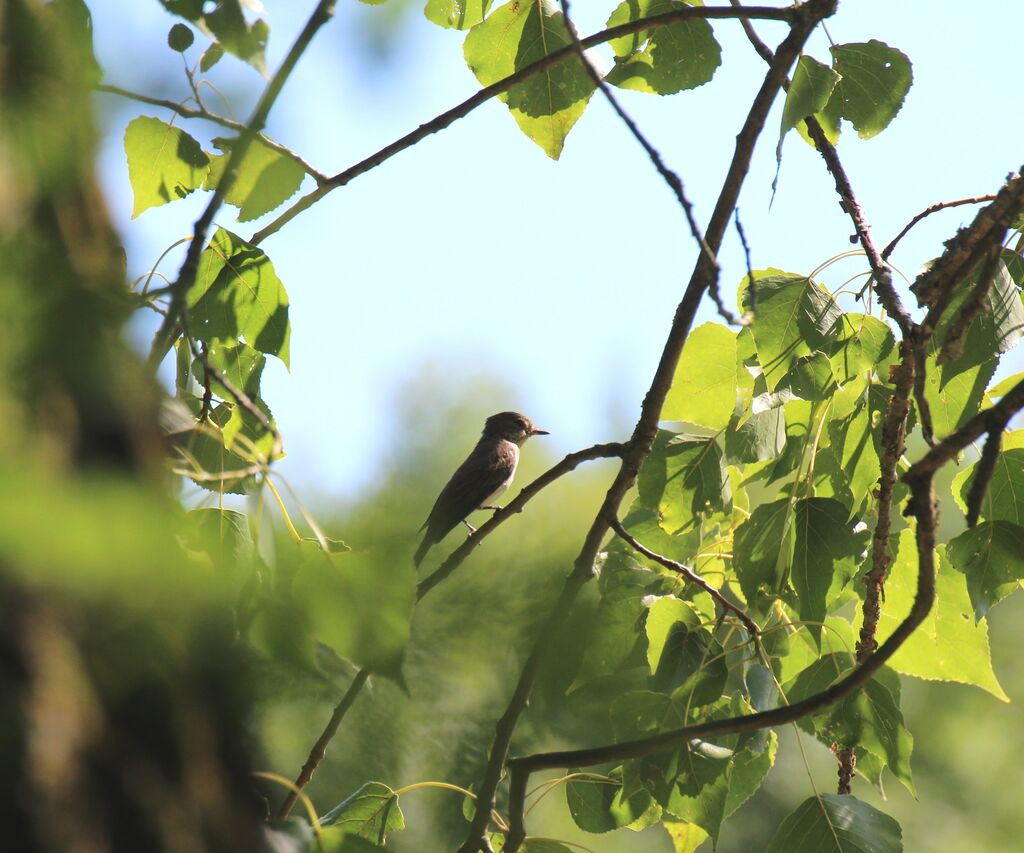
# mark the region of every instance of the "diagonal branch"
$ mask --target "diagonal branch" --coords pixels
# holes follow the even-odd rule
[[[305,196],[253,236],[251,243],[258,244],[329,193],[381,164],[395,155],[413,146],[432,134],[446,128],[478,107],[522,82],[575,55],[576,45],[569,44],[538,61],[493,84],[482,89],[458,105],[437,116],[356,164],[333,176],[324,184]],[[782,8],[766,6],[741,8],[680,6],[667,12],[623,23],[579,40],[584,50],[623,36],[674,24],[684,20],[757,19],[791,22],[797,18],[799,6]]]
[[[582,586],[594,576],[596,555],[625,495],[635,482],[641,464],[649,453],[657,431],[658,420],[691,325],[702,298],[715,279],[716,271],[701,253],[677,310],[661,357],[619,470],[590,528],[561,593],[539,633],[503,715],[497,723],[487,766],[477,791],[477,809],[460,853],[472,853],[490,848],[485,834],[496,792],[516,724],[525,707],[544,654],[570,610]],[[763,129],[770,108],[802,46],[820,20],[835,11],[835,0],[812,0],[794,8],[791,31],[781,43],[736,140],[735,151],[704,237],[714,253],[720,245],[749,167],[755,144]],[[510,835],[506,849],[511,853],[522,843],[522,835]]]
[[[722,606],[723,611],[731,612],[744,624],[755,643],[760,635],[760,630],[752,618],[741,608],[726,598],[722,592],[714,587],[698,574],[684,564],[649,550],[625,529],[618,518],[614,518],[609,524],[617,535],[639,553],[672,571],[679,573],[689,581],[705,591]]]
[[[417,585],[416,600],[420,601],[435,587],[451,575],[482,541],[500,525],[523,510],[526,504],[542,490],[586,461],[621,456],[626,448],[620,442],[597,445],[569,454],[522,489],[517,496],[466,539],[435,571]],[[367,681],[370,673],[364,668],[359,670],[333,711],[328,723],[311,750],[289,794],[278,811],[278,819],[289,815],[302,790],[308,783],[326,754],[327,747],[335,735],[344,717]]]
[[[173,340],[172,334],[184,313],[186,296],[196,280],[200,256],[205,246],[207,233],[215,216],[235,182],[243,159],[251,144],[264,126],[272,108],[295,66],[317,32],[333,16],[335,0],[319,0],[281,65],[269,82],[250,119],[233,145],[223,173],[206,208],[195,224],[193,237],[179,272],[178,279],[170,288],[170,304],[165,318],[154,339],[150,354],[150,364],[154,367],[162,360]]]

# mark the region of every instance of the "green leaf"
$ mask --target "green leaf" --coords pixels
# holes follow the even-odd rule
[[[986,622],[974,622],[964,574],[958,573],[938,551],[937,558],[936,601],[930,614],[889,661],[890,667],[903,674],[930,680],[952,681],[977,686],[1003,701],[1009,701],[992,669]],[[916,594],[918,565],[914,532],[908,528],[899,534],[897,554],[886,581],[884,601],[878,627],[877,640],[882,644],[909,612]]]
[[[202,508],[188,512],[186,517],[185,542],[190,549],[207,553],[216,566],[233,567],[248,560],[254,552],[253,541],[246,514],[237,511],[217,508]]]
[[[249,397],[258,397],[260,390],[260,381],[266,358],[262,353],[242,343],[218,342],[209,345],[207,353],[207,361],[212,369],[217,372],[211,378],[212,390],[226,400],[233,401],[233,395],[215,377],[222,374],[235,389],[244,391]],[[195,380],[202,385],[205,369],[200,359],[194,359],[191,368]]]
[[[216,42],[213,42],[200,57],[199,65],[201,73],[205,73],[217,64],[224,54],[224,50],[222,46]]]
[[[776,387],[776,393],[787,399],[797,398],[809,401],[822,401],[830,398],[835,390],[836,384],[828,358],[823,352],[815,352],[809,355],[797,358],[790,369]]]
[[[209,474],[219,474],[246,471],[254,462],[252,446],[261,454],[267,454],[272,446],[274,438],[253,416],[231,403],[225,402],[215,406],[203,427],[194,431],[187,441],[185,448],[200,470]],[[195,479],[196,484],[211,491],[230,494],[245,494],[255,486],[255,476],[250,473],[237,474],[220,480]],[[197,397],[184,397],[197,417],[202,403]],[[258,398],[253,401],[273,424],[273,417],[263,401]],[[239,435],[245,438],[239,442]]]
[[[738,418],[734,418],[725,434],[725,446],[726,460],[731,463],[756,463],[777,457],[786,447],[786,433],[783,407],[774,407],[753,414],[740,424]]]
[[[737,527],[734,536],[734,552],[733,565],[745,598],[749,601],[755,597],[759,589],[763,588],[774,594],[781,590],[787,568],[792,560],[793,540],[790,530],[790,504],[786,498],[757,506],[749,517]]]
[[[395,548],[335,554],[325,554],[316,542],[301,542],[298,551],[299,566],[292,584],[292,598],[306,615],[314,637],[330,646],[340,655],[374,671],[400,679],[400,667],[409,635],[410,618],[415,592],[415,575],[409,556]]]
[[[901,828],[895,820],[851,795],[822,794],[806,800],[782,822],[767,848],[767,853],[806,853],[818,850],[839,853],[900,853],[903,849]]]
[[[876,40],[865,43],[849,43],[830,47],[834,66],[841,78],[835,88],[834,98],[841,99],[841,115],[851,122],[861,138],[870,138],[885,129],[899,111],[912,83],[911,62],[902,52]]]
[[[681,620],[670,625],[654,662],[656,666],[653,674],[652,685],[657,691],[670,694],[677,707],[687,709],[711,704],[720,698],[727,682],[728,671],[722,647],[707,630],[694,627]]]
[[[570,775],[580,774],[580,778],[571,779],[566,786],[566,797],[570,813],[576,823],[582,830],[592,833],[604,833],[635,823],[653,806],[658,809],[649,792],[643,789],[637,790],[626,796],[621,783],[621,769],[617,768],[606,777],[601,777],[578,770],[569,770]]]
[[[781,123],[780,135],[777,147],[777,159],[781,160],[783,142],[787,133],[806,117],[819,113],[826,105],[840,77],[835,71],[809,56],[801,56],[794,71],[791,84],[786,96]]]
[[[482,21],[490,8],[492,0],[428,0],[424,9],[424,14],[427,19],[441,27],[459,30],[469,29]]]
[[[856,377],[870,377],[876,375],[884,381],[888,380],[888,366],[896,361],[895,339],[891,329],[886,323],[869,315],[845,312],[834,329],[829,350],[833,373],[840,385],[845,385]]]
[[[716,430],[723,429],[729,422],[736,406],[737,388],[737,352],[736,335],[725,326],[715,323],[705,323],[690,332],[675,372],[674,378],[661,415],[663,420],[683,421]]]
[[[488,14],[486,19],[471,29],[464,43],[464,56],[471,70],[483,86],[489,86],[538,61],[571,43],[562,15],[546,0],[525,3],[514,0]],[[508,107],[521,130],[536,143],[553,159],[558,159],[569,131],[582,114],[595,87],[577,55],[569,57],[498,96]]]
[[[929,405],[936,437],[941,438],[953,432],[980,410],[986,387],[995,370],[997,362],[995,358],[964,370],[959,369],[955,361],[939,365],[934,354],[926,359],[925,397]]]
[[[383,846],[387,837],[387,833],[399,831],[405,828],[404,817],[398,805],[398,797],[392,789],[383,783],[372,781],[366,783],[350,796],[321,817],[320,822],[323,826],[336,826],[346,833],[353,834]]]
[[[228,51],[254,67],[266,77],[265,52],[269,29],[265,21],[260,18],[249,24],[244,18],[240,0],[217,0],[211,3],[200,0],[160,0],[161,4],[170,12],[192,21]]]
[[[651,673],[656,674],[672,628],[681,622],[685,628],[698,629],[702,619],[692,604],[670,595],[655,598],[649,605],[645,623],[645,632],[647,639],[647,658]]]
[[[240,166],[236,179],[225,197],[226,202],[240,208],[239,221],[250,221],[272,211],[293,195],[299,189],[305,174],[304,168],[295,161],[268,147],[257,140],[249,146]],[[204,188],[213,190],[220,181],[230,155],[230,149],[235,140],[219,138],[213,142],[224,153],[213,157]]]
[[[842,421],[833,421],[828,425],[833,446],[837,451],[841,467],[852,496],[851,515],[857,512],[870,490],[875,486],[880,476],[880,462],[870,408],[866,401],[859,405],[851,417]]]
[[[855,533],[849,520],[849,508],[831,498],[809,498],[796,501],[793,512],[794,545],[791,575],[793,585],[800,603],[800,617],[813,623],[823,623],[828,611],[828,604],[849,582],[857,571],[865,546],[865,535]],[[817,641],[820,634],[820,624],[809,624],[808,628]]]
[[[615,40],[612,44],[616,54],[616,65],[606,77],[607,82],[622,88],[664,95],[698,87],[710,81],[721,62],[721,50],[707,21],[694,19],[683,21]],[[687,6],[678,0],[625,0],[612,13],[607,23],[609,27]]]
[[[196,280],[187,297],[191,333],[200,340],[207,341],[244,339],[249,346],[264,353],[276,355],[288,366],[290,329],[287,295],[268,257],[259,248],[220,227],[200,257]]]
[[[194,40],[194,35],[191,29],[183,24],[177,23],[172,26],[168,34],[168,45],[174,52],[184,53],[192,44]]]
[[[1024,331],[1024,306],[1021,301],[1021,296],[1003,261],[996,261],[990,289],[985,300],[985,309],[973,318],[966,332],[958,341],[947,344],[946,339],[950,327],[959,316],[970,294],[978,286],[978,278],[984,264],[980,264],[960,284],[936,331],[928,354],[937,354],[937,361],[948,369],[948,375],[952,376],[964,370],[990,361],[995,355],[1007,352],[1018,344]]]
[[[705,514],[724,510],[731,497],[730,486],[723,467],[721,451],[714,439],[681,435],[659,431],[651,453],[642,466],[639,479],[640,499],[646,506],[657,509],[660,514],[660,524],[667,532],[675,534],[696,524]]]
[[[952,565],[966,575],[968,591],[977,621],[985,617],[989,609],[1018,589],[1024,576],[1024,527],[1010,521],[999,520],[984,522],[952,539],[947,546],[947,554]]]
[[[124,143],[134,200],[132,218],[146,210],[185,197],[202,185],[209,169],[209,158],[202,150],[198,142],[188,134],[154,117],[142,116],[130,122],[125,132]]]
[[[666,830],[673,845],[673,853],[693,853],[709,838],[709,834],[700,827],[691,822],[665,819],[662,823]]]
[[[836,325],[841,313],[833,298],[818,285],[806,277],[786,273],[765,275],[755,272],[756,302],[756,314],[751,327],[759,359],[769,390],[774,390],[800,357],[811,355],[813,351],[822,347],[830,330]],[[742,296],[744,310],[751,310],[749,288],[744,288]]]

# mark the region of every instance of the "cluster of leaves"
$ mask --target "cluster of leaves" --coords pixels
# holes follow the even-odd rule
[[[618,741],[629,741],[680,726],[773,708],[818,693],[853,669],[870,532],[877,525],[882,423],[892,394],[898,345],[885,318],[846,309],[812,277],[767,268],[740,286],[740,304],[754,319],[739,331],[708,323],[690,333],[663,415],[665,424],[640,472],[637,494],[623,524],[645,546],[697,571],[758,623],[757,636],[720,609],[708,593],[614,539],[601,572],[599,611],[573,689],[614,685],[609,719]],[[802,721],[803,728],[831,748],[855,748],[858,773],[880,788],[886,770],[912,791],[911,736],[902,721],[899,674],[975,685],[1005,700],[990,663],[985,615],[1022,580],[1024,430],[1006,434],[977,524],[938,547],[938,604],[923,626],[863,691]],[[288,297],[265,252],[236,234],[219,228],[203,250],[194,284],[186,294],[177,350],[176,396],[199,426],[179,449],[195,482],[220,491],[247,492],[276,451],[277,434],[259,386],[267,354],[289,363]],[[282,559],[271,589],[240,589],[238,623],[253,648],[311,670],[318,667],[317,643],[349,661],[398,680],[416,581],[403,555],[337,555],[322,541],[298,544],[295,559]],[[588,833],[663,824],[680,852],[717,838],[723,821],[755,793],[776,759],[777,734],[765,731],[702,741],[565,780],[570,813]],[[485,87],[551,58],[551,64],[499,94],[522,131],[554,159],[596,88],[578,56],[563,15],[550,0],[513,1],[493,8],[490,0],[427,0],[425,17],[442,27],[466,31],[464,59]],[[952,320],[939,327],[926,359],[924,393],[936,435],[947,435],[1004,392],[1012,379],[988,388],[1001,355],[1018,343],[1024,323],[1020,292],[1024,270],[1019,245],[997,263],[985,309],[954,348],[944,346]],[[878,41],[832,46],[830,66],[805,55],[795,69],[783,112],[779,143],[812,114],[834,144],[843,118],[865,139],[878,133],[896,117],[912,81],[910,62],[902,53]],[[710,22],[681,15],[609,40],[614,64],[602,77],[611,86],[664,96],[707,84],[722,61]],[[236,137],[213,139],[216,154],[174,125],[145,115],[130,122],[124,139],[136,215],[220,183]],[[370,781],[325,816],[320,827],[296,820],[273,827],[270,840],[280,848],[371,849],[405,826],[396,790]],[[780,826],[770,850],[791,851],[846,832],[851,845],[886,851],[900,849],[900,828],[892,819],[852,796],[810,798]],[[307,171],[298,159],[258,137],[243,158],[226,200],[246,223],[275,209],[297,193]],[[240,1],[160,0],[212,39],[196,66],[206,73],[226,51],[262,70],[267,24],[245,21]],[[889,573],[877,639],[884,640],[909,611],[917,582],[913,527],[893,513]],[[245,516],[225,510],[201,510],[191,514],[191,544],[221,562],[256,565]],[[609,29],[688,8],[681,0],[625,0],[608,17]],[[979,471],[971,464],[955,480],[954,493],[964,507]],[[193,32],[179,23],[168,37],[172,49],[186,52]],[[974,271],[945,317],[954,318],[982,273]],[[527,851],[563,851],[561,844],[528,838]],[[377,563],[387,563],[389,589],[382,590]]]
[[[893,390],[888,371],[897,359],[890,326],[870,314],[843,311],[836,299],[811,278],[764,269],[741,288],[745,305],[756,290],[756,319],[738,333],[712,322],[695,329],[687,341],[663,415],[681,426],[662,431],[640,473],[638,493],[623,525],[642,545],[692,567],[757,620],[761,636],[752,638],[741,623],[717,613],[710,595],[616,541],[601,574],[601,603],[576,686],[601,681],[619,694],[609,710],[618,739],[627,741],[686,724],[792,703],[823,690],[853,669],[864,576],[870,568],[867,541],[878,520],[875,487],[880,475],[880,425]],[[801,727],[831,748],[854,747],[857,772],[880,789],[885,769],[913,792],[910,762],[913,739],[903,724],[898,674],[974,685],[1007,700],[991,668],[985,613],[1024,579],[1020,493],[1024,470],[1024,429],[1007,433],[979,523],[938,548],[938,601],[928,620],[863,691],[802,721]],[[615,767],[596,785],[588,778],[569,784],[569,806],[579,825],[589,831],[643,827],[659,819],[689,824],[676,850],[691,850],[708,836],[716,840],[723,819],[756,790],[775,758],[774,734],[702,741]],[[1001,265],[987,310],[960,359],[934,367],[927,395],[942,434],[951,433],[1020,378],[1020,374],[984,391],[1002,351],[1019,339],[1024,323],[1020,278]],[[881,850],[898,849],[899,830],[893,821],[850,796],[819,805],[802,805],[780,828],[771,850],[797,850],[808,834],[830,833],[830,809],[846,809],[857,818],[851,826]],[[890,567],[877,639],[882,642],[909,611],[916,590],[917,556],[912,527],[894,512]],[[957,492],[966,496],[976,467],[973,463],[957,475]]]

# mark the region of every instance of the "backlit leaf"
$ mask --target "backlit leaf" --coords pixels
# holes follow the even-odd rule
[[[781,823],[767,848],[767,853],[806,853],[819,850],[834,853],[900,853],[903,849],[901,828],[895,820],[851,795],[822,794],[807,799]]]
[[[202,185],[209,170],[210,159],[194,138],[187,133],[156,118],[142,116],[130,122],[125,132],[124,143],[134,200],[132,216],[136,217],[148,208],[161,205],[185,197]]]

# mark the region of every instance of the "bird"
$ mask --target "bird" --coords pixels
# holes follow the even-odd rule
[[[418,567],[429,549],[440,541],[462,521],[473,531],[466,519],[469,514],[478,509],[500,509],[491,503],[508,488],[512,481],[518,464],[521,447],[530,436],[550,434],[545,430],[536,428],[528,418],[516,412],[504,411],[487,418],[480,438],[473,450],[455,472],[439,494],[428,517],[420,529],[426,531],[414,557],[414,564]]]

